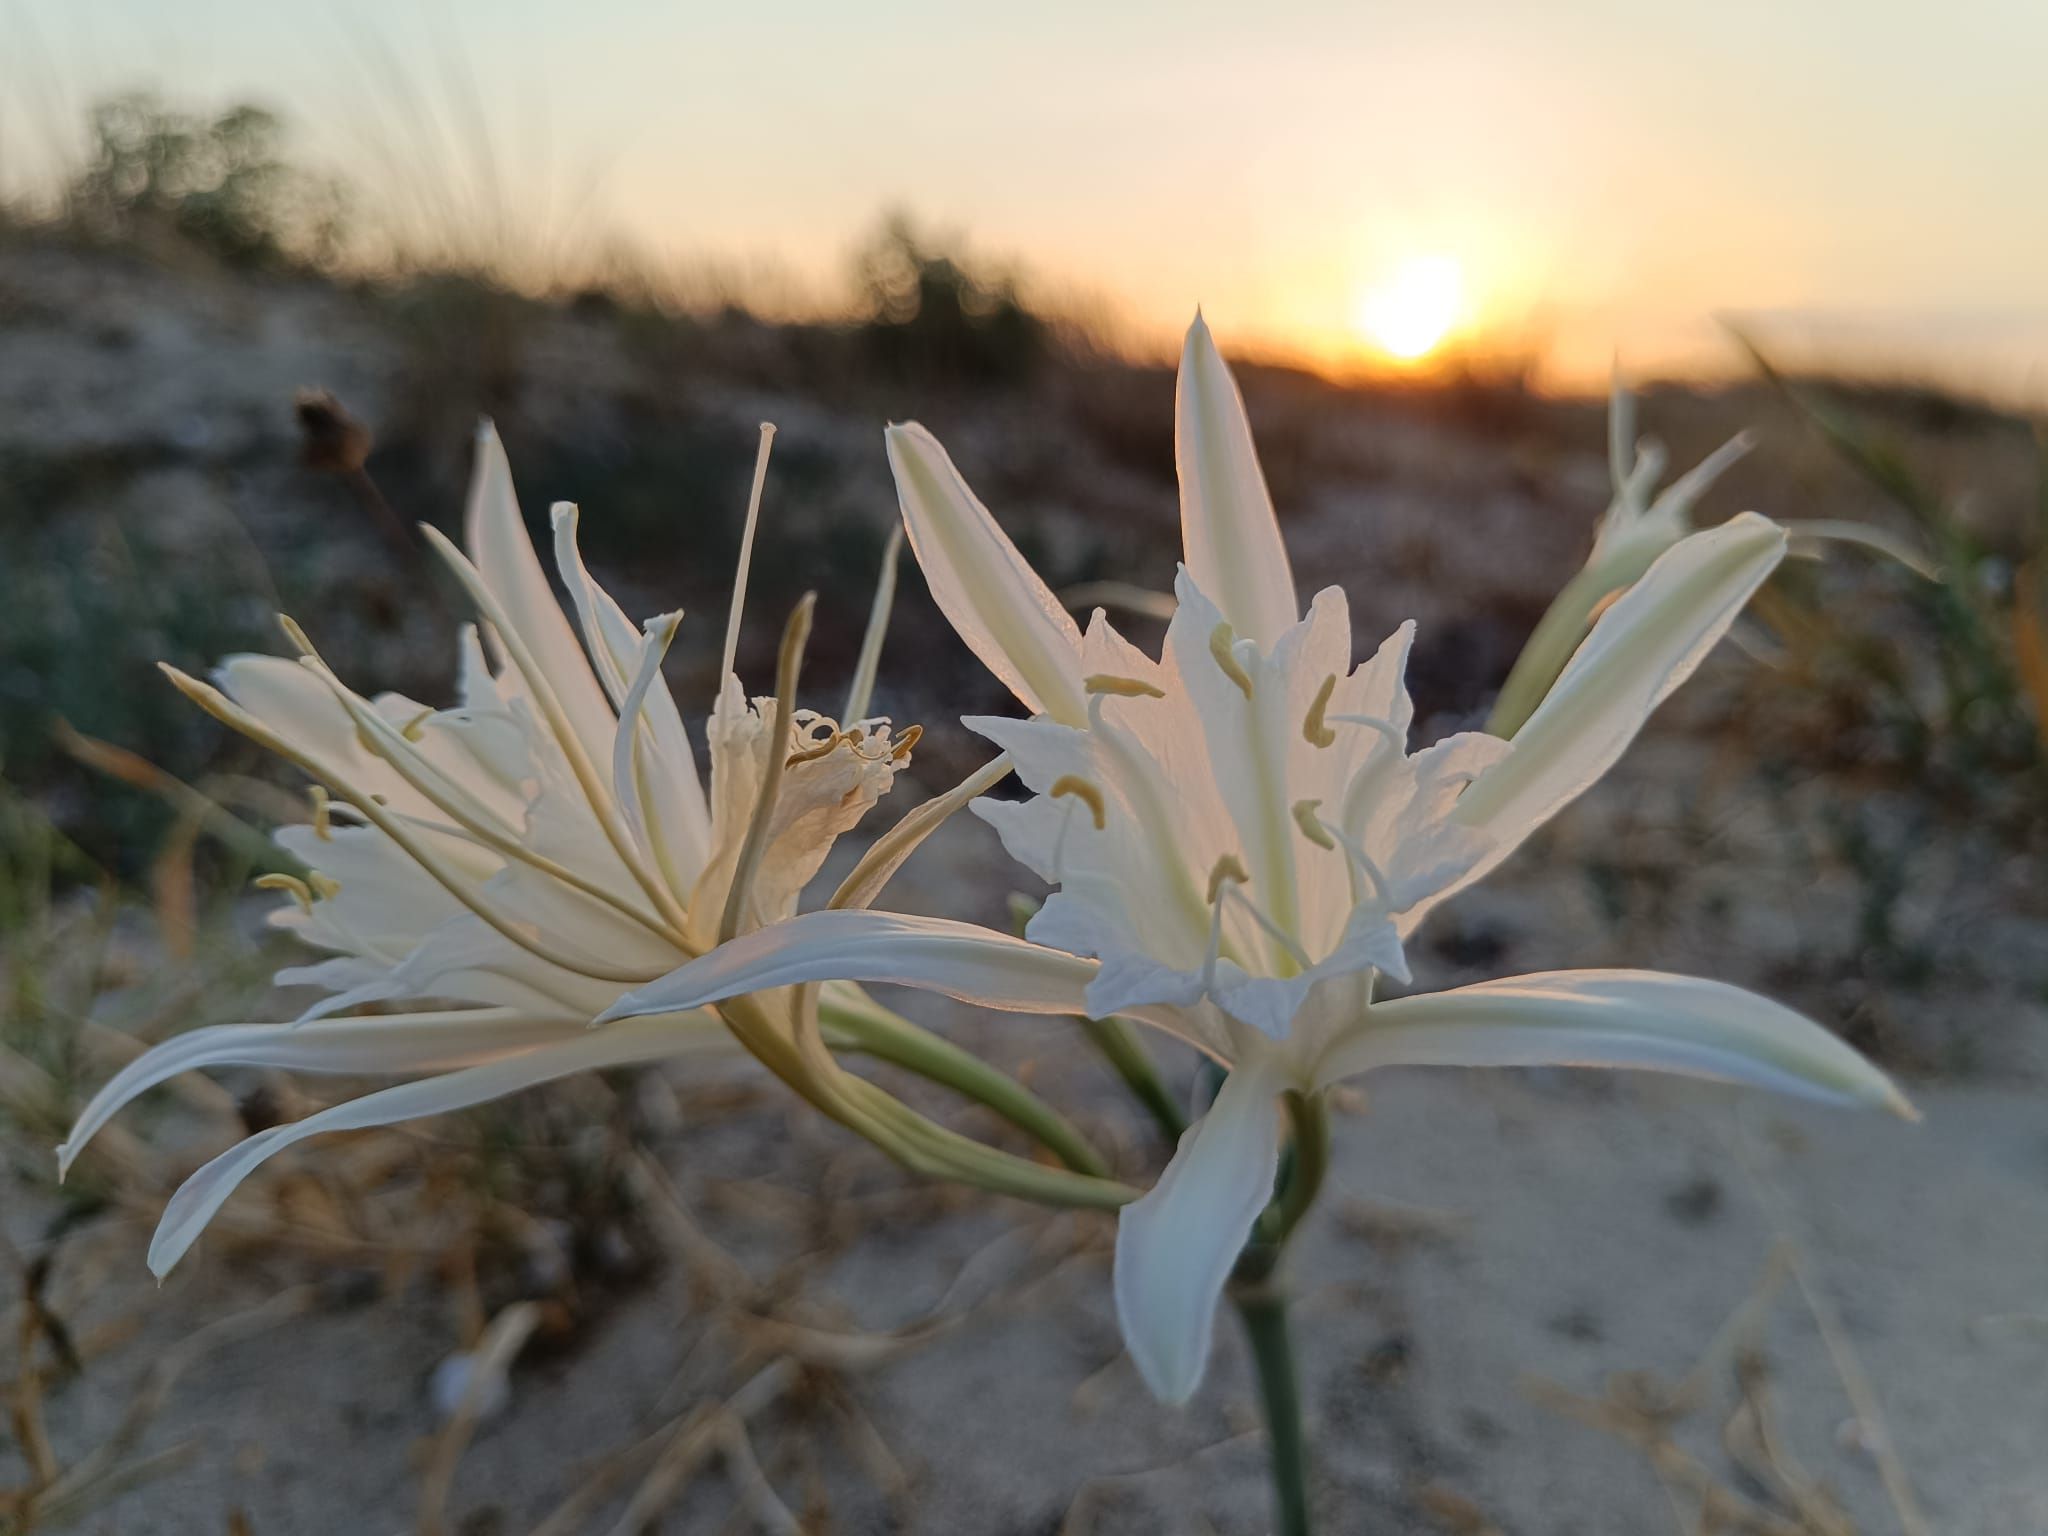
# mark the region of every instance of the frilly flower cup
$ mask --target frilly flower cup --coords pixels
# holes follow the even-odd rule
[[[949,919],[849,910],[814,911],[739,937],[611,1006],[612,1020],[733,1001],[763,990],[846,980],[929,988],[994,1009],[1131,1017],[1177,1036],[1229,1070],[1216,1099],[1184,1135],[1158,1183],[1120,1213],[1114,1290],[1124,1337],[1141,1375],[1160,1399],[1183,1402],[1202,1380],[1217,1304],[1235,1275],[1265,1382],[1285,1530],[1307,1529],[1291,1383],[1272,1272],[1281,1244],[1313,1199],[1326,1151],[1325,1089],[1389,1065],[1572,1065],[1669,1070],[1911,1113],[1885,1076],[1827,1030],[1774,1002],[1715,980],[1636,971],[1563,971],[1503,979],[1432,994],[1376,1001],[1378,977],[1409,981],[1403,945],[1434,906],[1483,876],[1614,763],[1658,703],[1693,671],[1786,552],[1785,530],[1755,513],[1670,541],[1628,577],[1510,740],[1469,732],[1411,752],[1412,710],[1402,681],[1412,625],[1355,667],[1345,593],[1327,587],[1303,615],[1236,385],[1198,316],[1180,362],[1175,434],[1185,552],[1162,656],[1155,660],[1124,641],[1097,611],[1084,634],[971,492],[937,441],[918,425],[890,427],[886,439],[909,539],[937,601],[964,640],[1032,715],[967,721],[1001,749],[1034,797],[972,804],[1014,857],[1055,888],[1021,939]],[[1284,1126],[1292,1128],[1292,1172],[1275,1196]]]

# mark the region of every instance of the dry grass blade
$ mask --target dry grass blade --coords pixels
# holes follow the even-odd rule
[[[1769,1312],[1792,1268],[1788,1243],[1773,1248],[1759,1281],[1679,1381],[1668,1385],[1646,1372],[1625,1372],[1611,1377],[1600,1397],[1586,1397],[1543,1379],[1525,1381],[1524,1393],[1553,1411],[1623,1441],[1641,1453],[1663,1487],[1681,1536],[1726,1532],[1731,1536],[1855,1536],[1834,1507],[1804,1476],[1777,1439],[1769,1411],[1762,1345]],[[1736,1466],[1787,1508],[1772,1508],[1736,1490],[1676,1442],[1675,1429],[1704,1408],[1716,1384],[1733,1373],[1738,1403],[1723,1433],[1723,1443]]]
[[[309,1309],[318,1296],[315,1286],[302,1286],[280,1293],[261,1305],[205,1325],[163,1351],[144,1376],[133,1400],[109,1438],[36,1496],[30,1506],[29,1517],[53,1520],[73,1515],[127,1491],[190,1453],[184,1445],[131,1463],[124,1460],[161,1409],[181,1373],[206,1352],[222,1344],[254,1336]]]
[[[56,743],[80,764],[163,799],[184,819],[216,836],[260,868],[298,871],[298,865],[266,836],[221,806],[218,802],[132,751],[83,734],[60,718],[52,729]]]
[[[543,1313],[538,1303],[520,1302],[506,1308],[491,1321],[470,1356],[470,1366],[462,1395],[452,1416],[436,1443],[424,1477],[418,1528],[421,1536],[443,1536],[447,1530],[446,1507],[457,1466],[481,1419],[494,1387],[503,1380],[509,1367],[541,1321]]]
[[[715,1428],[716,1438],[743,1505],[755,1521],[773,1536],[806,1536],[803,1525],[774,1492],[755,1455],[743,1422],[727,1412],[717,1417]]]
[[[611,1530],[611,1536],[642,1536],[681,1495],[689,1480],[713,1451],[719,1449],[726,1424],[742,1424],[787,1393],[802,1376],[797,1362],[784,1357],[771,1362],[721,1404],[701,1404],[682,1419],[661,1456]]]
[[[643,1150],[635,1149],[627,1160],[626,1171],[651,1214],[658,1234],[676,1254],[686,1273],[720,1303],[746,1296],[754,1287],[744,1267],[709,1237],[693,1218],[669,1174]]]
[[[1878,1467],[1881,1480],[1905,1536],[1929,1536],[1929,1528],[1893,1440],[1876,1392],[1830,1298],[1814,1281],[1794,1232],[1789,1196],[1763,1166],[1751,1136],[1741,1136],[1742,1162],[1786,1253],[1789,1272],[1814,1322]]]
[[[1126,1471],[1095,1476],[1083,1483],[1072,1500],[1057,1530],[1057,1536],[1108,1536],[1108,1530],[1098,1524],[1098,1511],[1105,1500],[1118,1485],[1134,1483],[1185,1468],[1218,1452],[1262,1439],[1263,1431],[1252,1430],[1244,1433],[1231,1435],[1195,1450],[1184,1457]],[[1198,1530],[1201,1516],[1193,1512],[1186,1528]]]

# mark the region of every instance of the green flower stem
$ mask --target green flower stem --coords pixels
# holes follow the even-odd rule
[[[1286,1095],[1293,1136],[1278,1195],[1262,1215],[1233,1272],[1229,1293],[1246,1329],[1252,1347],[1269,1439],[1269,1458],[1276,1500],[1277,1536],[1310,1536],[1306,1443],[1284,1291],[1276,1271],[1288,1240],[1315,1200],[1328,1170],[1330,1140],[1327,1108],[1322,1094],[1296,1091]]]
[[[820,1022],[842,1034],[853,1049],[905,1069],[976,1100],[1036,1139],[1073,1171],[1100,1178],[1109,1176],[1109,1166],[1066,1118],[1011,1078],[969,1053],[871,1001],[860,1004],[826,997],[819,1002]]]
[[[1159,1076],[1151,1055],[1128,1021],[1113,1017],[1101,1020],[1080,1019],[1083,1031],[1158,1125],[1169,1142],[1177,1144],[1188,1125],[1182,1109]]]
[[[1269,1437],[1269,1458],[1275,1493],[1276,1536],[1311,1536],[1307,1491],[1306,1445],[1284,1292],[1271,1283],[1233,1290],[1233,1299],[1249,1337],[1256,1366]]]

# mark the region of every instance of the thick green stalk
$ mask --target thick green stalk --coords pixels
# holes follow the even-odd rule
[[[1229,1293],[1246,1329],[1252,1346],[1269,1440],[1269,1463],[1274,1486],[1278,1536],[1310,1536],[1306,1442],[1287,1315],[1287,1299],[1277,1270],[1288,1239],[1315,1200],[1328,1169],[1329,1124],[1323,1095],[1296,1091],[1286,1095],[1294,1135],[1280,1190],[1262,1215],[1233,1272]]]
[[[1286,1102],[1292,1128],[1291,1165],[1283,1186],[1262,1216],[1247,1253],[1258,1247],[1271,1248],[1276,1263],[1280,1251],[1319,1193],[1329,1165],[1330,1135],[1327,1105],[1321,1092],[1289,1091]]]
[[[820,1021],[839,1030],[853,1049],[905,1069],[981,1103],[1035,1138],[1072,1170],[1098,1177],[1108,1177],[1110,1167],[1068,1120],[1013,1079],[968,1052],[872,1002],[862,1004],[822,997],[819,1006]]]
[[[1247,1332],[1255,1361],[1269,1438],[1269,1459],[1274,1488],[1277,1536],[1310,1536],[1311,1526],[1308,1504],[1306,1443],[1288,1321],[1286,1297],[1278,1285],[1270,1282],[1251,1287],[1233,1289],[1233,1299]]]

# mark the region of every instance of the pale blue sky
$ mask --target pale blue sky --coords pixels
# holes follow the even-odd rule
[[[376,47],[388,48],[451,123],[466,73],[505,164],[524,164],[509,199],[524,225],[616,231],[653,253],[771,264],[820,300],[881,207],[902,204],[1023,261],[1049,285],[1110,299],[1144,338],[1168,336],[1199,300],[1227,337],[1343,360],[1360,298],[1414,256],[1453,256],[1465,274],[1462,325],[1544,341],[1570,374],[1599,367],[1613,346],[1649,365],[1699,347],[1715,309],[1822,310],[1902,317],[1915,335],[1948,310],[2016,317],[2048,315],[2048,205],[2038,164],[2048,145],[2048,6],[2016,0],[1729,0],[1679,9],[1613,0],[1455,0],[1434,4],[820,4],[709,6],[630,1],[437,0],[293,6],[273,0],[0,0],[0,76],[9,101],[0,156],[29,165],[48,126],[106,89],[148,78],[206,100],[255,96],[290,113],[309,147],[364,180],[377,174],[365,133],[414,156],[420,139],[365,82]]]

